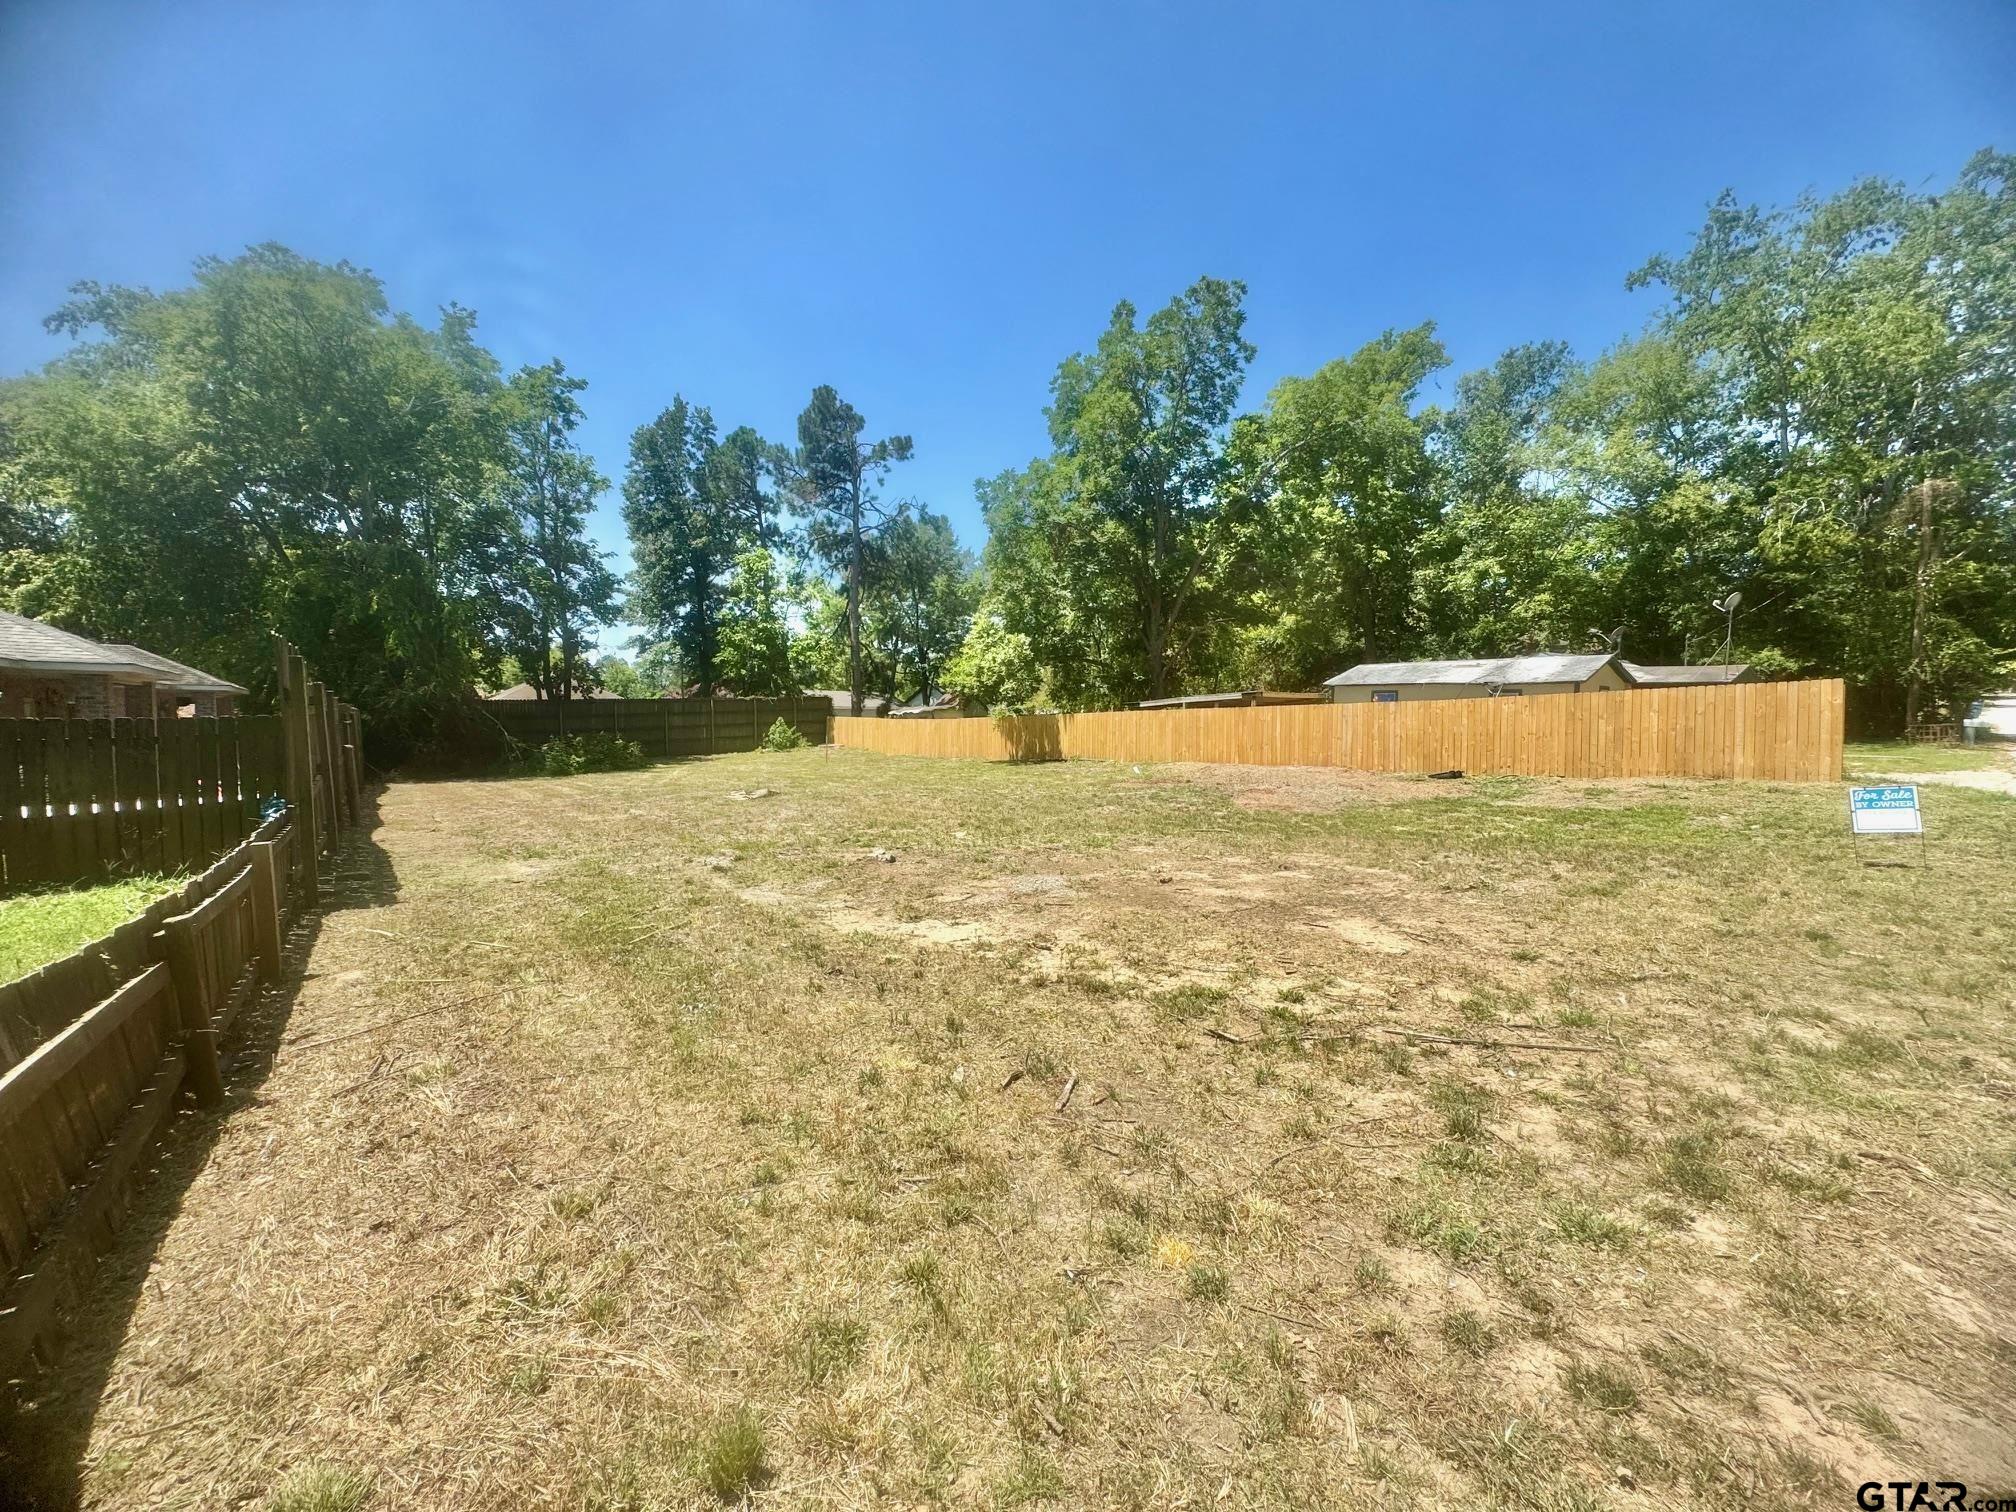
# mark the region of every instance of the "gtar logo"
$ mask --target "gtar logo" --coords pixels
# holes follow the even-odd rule
[[[1857,1493],[1858,1506],[1875,1512],[1879,1509],[1892,1509],[1896,1512],[1955,1512],[1964,1507],[1967,1489],[1964,1483],[1950,1482],[1931,1483],[1894,1481],[1888,1483],[1872,1481],[1861,1484]]]

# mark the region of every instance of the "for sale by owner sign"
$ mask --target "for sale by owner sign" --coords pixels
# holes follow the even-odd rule
[[[1852,832],[1858,836],[1866,834],[1888,834],[1923,835],[1923,827],[1917,788],[1911,785],[1870,786],[1849,789]]]

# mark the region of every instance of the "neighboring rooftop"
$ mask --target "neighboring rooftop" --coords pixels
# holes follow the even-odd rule
[[[1607,654],[1578,655],[1536,655],[1494,659],[1423,661],[1360,664],[1327,680],[1326,686],[1469,685],[1504,684],[1582,683],[1614,660]]]
[[[159,669],[122,654],[120,650],[21,615],[0,611],[0,669],[35,673],[60,674],[118,673],[154,679]]]
[[[1633,664],[1627,661],[1619,663],[1631,681],[1648,686],[1681,686],[1729,684],[1747,680],[1748,664],[1650,665]]]
[[[800,697],[809,698],[825,697],[831,700],[833,713],[845,716],[851,708],[851,691],[846,689],[822,689],[813,688],[801,690]],[[863,716],[879,716],[887,710],[889,702],[888,698],[863,692],[862,706]]]
[[[247,695],[247,688],[214,676],[192,666],[127,643],[108,643],[106,649],[139,663],[157,673],[156,685],[173,693]]]
[[[1290,705],[1319,702],[1319,695],[1312,692],[1257,690],[1250,690],[1193,694],[1143,701],[1135,706],[1142,710],[1187,707]]]

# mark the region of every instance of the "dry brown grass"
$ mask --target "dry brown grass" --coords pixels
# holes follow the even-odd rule
[[[1246,769],[989,766],[797,752],[562,780],[394,786],[376,837],[394,877],[327,916],[270,1074],[237,1103],[150,1254],[115,1259],[106,1285],[153,1262],[110,1361],[60,1368],[31,1405],[52,1446],[89,1420],[81,1486],[92,1506],[249,1505],[334,1483],[374,1507],[861,1505],[1265,1506],[1478,1501],[1551,1507],[1845,1503],[1855,1482],[1900,1477],[2016,1485],[2012,1156],[2015,803],[1928,789],[1936,846],[1926,871],[1857,867],[1834,788],[1430,782]],[[1385,1031],[1580,1046],[1581,1053],[1438,1043]]]

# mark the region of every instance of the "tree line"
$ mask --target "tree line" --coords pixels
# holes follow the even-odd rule
[[[1090,348],[1063,360],[1050,383],[1047,454],[976,484],[988,537],[977,562],[943,516],[898,489],[913,439],[874,427],[831,386],[813,389],[790,440],[770,441],[682,394],[634,433],[619,490],[635,567],[620,580],[586,530],[607,481],[577,443],[584,384],[558,360],[505,374],[458,305],[430,325],[391,310],[375,277],[270,245],[198,264],[191,287],[165,292],[83,283],[47,323],[74,345],[40,372],[0,383],[0,596],[23,613],[179,655],[259,689],[270,684],[265,631],[280,628],[366,716],[381,756],[451,755],[484,742],[471,688],[527,679],[546,697],[688,689],[771,696],[819,686],[900,698],[949,692],[985,707],[1110,707],[1191,690],[1311,686],[1356,661],[1614,648],[1647,663],[1743,659],[1774,675],[1844,675],[1859,725],[1887,730],[1959,707],[2009,678],[2016,632],[2016,159],[1983,151],[1938,193],[1873,180],[1777,211],[1719,198],[1686,252],[1651,258],[1627,282],[1663,296],[1642,333],[1589,360],[1556,341],[1518,346],[1423,402],[1449,364],[1432,323],[1391,331],[1239,409],[1255,349],[1244,335],[1244,285],[1205,277],[1146,317],[1122,302]],[[599,655],[605,626],[634,632],[634,658]],[[1733,628],[1713,604],[1741,591]]]
[[[954,679],[980,698],[1098,708],[1205,687],[1308,687],[1355,662],[1615,648],[1646,664],[1716,659],[1728,627],[1715,602],[1740,592],[1728,654],[1774,676],[1843,675],[1858,724],[1890,732],[1935,711],[1951,716],[2016,670],[2016,158],[1983,151],[1937,194],[1873,180],[1775,212],[1719,198],[1687,252],[1651,258],[1628,281],[1666,296],[1643,333],[1586,362],[1557,341],[1523,345],[1455,381],[1447,405],[1419,402],[1447,358],[1431,324],[1387,332],[1311,374],[1277,383],[1259,413],[1235,412],[1252,347],[1242,336],[1242,284],[1205,278],[1144,320],[1122,303],[1093,349],[1061,364],[1051,385],[1050,453],[980,485],[988,531],[983,602]]]

